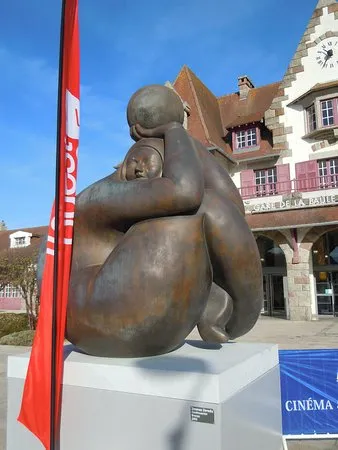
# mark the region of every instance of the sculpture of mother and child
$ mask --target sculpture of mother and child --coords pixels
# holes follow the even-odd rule
[[[242,199],[230,176],[201,143],[190,136],[183,126],[184,112],[182,101],[172,89],[157,84],[139,89],[129,100],[127,115],[131,136],[135,142],[116,171],[91,185],[78,194],[76,205],[73,254],[67,316],[67,339],[82,351],[91,355],[109,357],[140,357],[167,353],[179,347],[196,325],[203,340],[212,343],[223,343],[247,333],[255,324],[261,311],[263,298],[261,263],[256,241],[246,221]]]

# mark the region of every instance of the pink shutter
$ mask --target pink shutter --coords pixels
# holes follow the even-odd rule
[[[277,193],[287,193],[291,192],[290,170],[290,168],[289,164],[282,164],[276,166],[277,174]]]
[[[318,183],[318,165],[316,160],[311,161],[307,161],[298,163],[295,164],[296,174],[296,189],[299,191],[309,191],[317,189]]]
[[[308,178],[308,182],[309,190],[314,190],[318,189],[318,182],[319,180],[318,175],[319,173],[318,168],[318,164],[317,160],[311,160],[313,161],[308,161],[307,172]]]
[[[255,175],[253,170],[244,170],[240,173],[241,185],[241,194],[243,198],[247,198],[251,197],[255,195]]]

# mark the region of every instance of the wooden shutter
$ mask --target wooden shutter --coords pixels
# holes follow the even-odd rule
[[[314,161],[310,161],[300,162],[295,164],[296,174],[296,189],[299,191],[307,191],[316,190],[318,186],[318,165],[316,160],[312,160]]]
[[[244,170],[240,173],[241,185],[241,194],[243,198],[247,198],[252,197],[255,195],[255,175],[253,170]]]
[[[291,165],[287,164],[276,165],[277,175],[277,193],[287,193],[291,192],[290,170],[290,166]]]

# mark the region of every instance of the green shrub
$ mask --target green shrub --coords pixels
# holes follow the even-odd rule
[[[28,322],[28,317],[26,313],[8,313],[2,312],[4,313],[0,313],[0,338],[9,334],[21,331],[27,330],[29,329]]]
[[[34,330],[24,330],[26,331],[22,331],[9,334],[0,338],[0,345],[24,346],[32,346],[34,336],[35,332]]]

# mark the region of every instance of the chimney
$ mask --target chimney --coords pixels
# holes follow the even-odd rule
[[[238,77],[238,86],[239,90],[240,100],[246,99],[250,90],[251,89],[255,87],[247,75],[243,75],[243,76]]]

